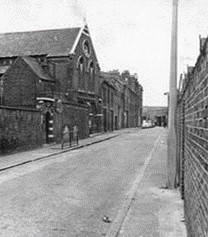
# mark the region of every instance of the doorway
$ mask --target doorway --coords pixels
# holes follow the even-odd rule
[[[46,142],[47,144],[50,143],[50,130],[51,124],[50,123],[51,119],[51,115],[48,111],[45,115],[45,124],[46,138]]]

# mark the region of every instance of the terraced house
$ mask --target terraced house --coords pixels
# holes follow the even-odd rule
[[[102,81],[101,88],[101,95],[103,102],[103,122],[105,131],[111,130],[115,130],[123,128],[135,127],[139,127],[141,125],[142,115],[142,104],[143,88],[139,83],[137,77],[134,75],[130,75],[129,71],[125,71],[120,74],[118,70],[114,70],[109,72],[101,72],[101,77]]]

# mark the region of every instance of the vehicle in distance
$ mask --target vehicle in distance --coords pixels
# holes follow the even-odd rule
[[[150,128],[154,127],[154,123],[153,125],[152,121],[148,121],[144,120],[142,124],[142,128]]]

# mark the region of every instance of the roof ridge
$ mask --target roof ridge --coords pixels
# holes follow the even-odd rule
[[[35,30],[25,31],[19,31],[5,32],[1,32],[0,35],[14,34],[25,33],[29,33],[40,32],[38,33],[42,32],[55,31],[60,31],[70,29],[79,29],[82,27],[68,27],[66,28],[50,29]]]

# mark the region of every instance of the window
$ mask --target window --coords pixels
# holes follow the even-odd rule
[[[86,40],[83,42],[83,51],[85,55],[85,56],[89,57],[91,53],[91,50],[89,42]]]
[[[91,60],[91,62],[89,66],[89,83],[88,88],[91,90],[89,91],[94,91],[95,89],[95,75],[94,64]]]
[[[77,68],[78,70],[78,85],[79,89],[84,89],[85,85],[85,80],[84,76],[85,78],[84,65],[84,59],[82,55],[78,60]]]
[[[102,89],[102,95],[103,105],[106,105],[106,88],[104,86]]]
[[[2,106],[3,98],[3,80],[0,76],[0,103]],[[1,76],[2,76],[2,75],[1,74]]]
[[[111,102],[110,100],[111,107],[113,107],[114,97],[114,95],[112,91],[111,93]]]

